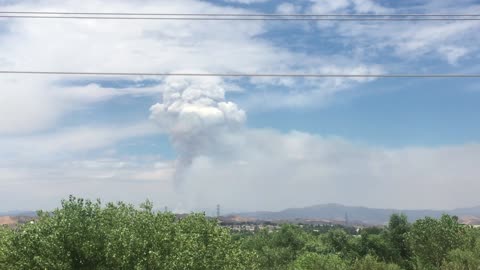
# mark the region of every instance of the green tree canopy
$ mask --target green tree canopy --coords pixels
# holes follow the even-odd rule
[[[419,266],[423,268],[440,267],[450,251],[461,247],[466,241],[466,230],[464,226],[458,223],[458,218],[447,215],[443,215],[439,220],[428,217],[418,220],[413,224],[408,237],[413,253],[417,258]]]
[[[307,245],[309,241],[309,235],[297,226],[285,224],[278,231],[270,232],[263,230],[245,240],[243,244],[244,248],[254,251],[259,255],[259,263],[262,269],[276,269],[274,270],[286,269],[297,257],[300,254],[308,247],[314,248],[316,247]]]
[[[387,228],[386,233],[386,239],[389,244],[392,251],[392,260],[396,263],[408,269],[412,269],[412,251],[408,242],[407,238],[410,231],[411,227],[406,215],[402,214],[393,214],[390,218]]]
[[[320,254],[309,252],[307,252],[298,257],[289,269],[294,270],[348,270],[349,268],[346,262],[342,258],[337,255],[331,254]]]
[[[368,255],[364,257],[355,261],[352,267],[352,269],[359,270],[402,270],[400,269],[402,268],[395,264],[391,264],[379,261],[375,257],[371,255]]]
[[[62,202],[62,207],[51,213],[39,213],[39,220],[32,224],[25,224],[14,231],[7,244],[7,250],[1,249],[0,253],[8,267],[3,269],[60,269],[70,270],[89,269],[194,269],[198,270],[209,269],[256,269],[254,254],[242,250],[237,243],[233,241],[228,230],[219,226],[216,221],[199,214],[193,214],[179,220],[172,213],[154,213],[151,203],[147,202],[140,209],[121,203],[114,204],[110,203],[103,207],[101,203],[71,197]]]

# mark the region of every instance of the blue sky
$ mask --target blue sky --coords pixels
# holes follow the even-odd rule
[[[478,124],[480,94],[478,78],[409,79],[262,79],[127,77],[102,77],[1,75],[0,117],[0,154],[6,158],[0,161],[0,188],[10,194],[0,198],[0,210],[51,208],[69,194],[137,203],[149,198],[158,204],[182,211],[214,207],[218,202],[233,210],[270,210],[330,202],[380,207],[415,208],[453,208],[480,204],[474,192],[480,172],[476,165],[480,158],[480,128]],[[116,21],[74,20],[2,20],[0,24],[0,69],[34,70],[133,72],[316,73],[369,74],[388,73],[450,73],[479,74],[479,22],[244,22],[193,22],[139,21],[134,24]],[[403,13],[448,14],[474,13],[480,9],[479,1],[439,1],[311,0],[283,1],[264,0],[196,1],[116,1],[89,0],[80,6],[76,1],[48,1],[40,3],[28,1],[0,1],[1,10],[101,12],[232,13],[399,14]]]

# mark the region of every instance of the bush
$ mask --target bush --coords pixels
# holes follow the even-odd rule
[[[7,267],[7,255],[8,247],[10,244],[10,238],[12,233],[11,229],[7,228],[4,227],[0,225],[0,269],[6,269]]]
[[[311,239],[307,233],[297,226],[289,225],[283,225],[280,230],[270,233],[267,231],[261,231],[252,236],[247,237],[243,242],[243,247],[258,254],[258,262],[261,269],[269,269],[276,270],[287,269],[290,264],[301,254],[308,248],[317,248],[312,246]],[[308,246],[307,243],[311,243]]]
[[[458,250],[451,251],[447,257],[447,258],[441,269],[444,270],[461,270],[480,269],[480,254],[477,252],[461,250],[457,249]]]
[[[347,270],[348,268],[346,262],[342,260],[342,258],[337,255],[331,254],[326,255],[322,255],[314,253],[306,253],[298,257],[294,262],[291,267],[292,270]]]
[[[355,262],[352,269],[359,270],[401,270],[401,267],[395,264],[390,264],[383,262],[378,261],[374,256],[368,255],[356,261]]]
[[[461,247],[467,242],[468,242],[466,238],[467,234],[466,228],[462,225],[458,223],[458,219],[455,217],[444,215],[439,220],[427,217],[428,218],[418,220],[413,224],[408,237],[413,253],[416,257],[419,268],[439,268],[446,258],[450,251]]]
[[[62,203],[62,207],[51,213],[39,213],[39,220],[32,224],[26,224],[12,232],[6,252],[3,245],[0,254],[4,259],[6,267],[0,269],[50,269],[54,270],[128,269],[256,269],[254,253],[244,251],[232,240],[228,230],[220,227],[215,220],[207,219],[204,215],[194,214],[178,221],[174,214],[154,213],[151,204],[147,202],[140,209],[121,203],[102,206],[100,202],[87,201],[71,197]]]

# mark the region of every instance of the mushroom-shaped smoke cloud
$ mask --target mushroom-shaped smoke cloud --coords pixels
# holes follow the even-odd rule
[[[225,100],[226,85],[222,79],[218,78],[195,78],[169,77],[165,79],[163,89],[163,103],[157,103],[150,108],[151,114],[150,118],[157,122],[168,134],[177,154],[176,177],[176,183],[178,184],[182,177],[183,171],[190,166],[194,158],[200,155],[208,154],[208,152],[215,148],[216,142],[220,136],[226,132],[233,132],[240,127],[245,122],[246,116],[245,111],[239,109],[236,104]]]

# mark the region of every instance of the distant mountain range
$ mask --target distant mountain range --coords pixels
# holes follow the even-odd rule
[[[331,223],[344,224],[347,216],[350,224],[375,225],[383,225],[387,223],[391,215],[395,213],[402,213],[408,216],[410,222],[423,218],[427,216],[437,218],[444,214],[454,215],[459,217],[460,221],[466,224],[480,225],[480,206],[468,208],[460,208],[452,210],[407,210],[391,209],[371,208],[355,206],[347,206],[339,204],[322,204],[301,208],[291,208],[276,212],[270,211],[246,212],[233,214],[226,218],[229,220],[239,222],[241,221],[246,222],[262,221],[283,222],[322,223]],[[0,217],[36,217],[36,212],[32,211],[11,211],[7,212],[0,212]]]
[[[5,216],[17,216],[32,217],[36,217],[37,215],[38,214],[34,211],[10,211],[6,212],[0,212],[0,217]]]
[[[461,221],[470,224],[475,224],[480,223],[480,207],[462,208],[451,210],[409,210],[387,209],[372,208],[353,206],[348,206],[337,204],[324,204],[301,208],[292,208],[277,212],[271,212],[267,211],[240,213],[234,215],[258,220],[275,221],[285,221],[300,220],[313,221],[318,220],[323,222],[330,221],[335,223],[344,222],[347,216],[350,224],[358,224],[379,225],[386,224],[393,213],[402,213],[408,216],[410,222],[427,216],[437,218],[444,214],[448,214],[458,216]]]

